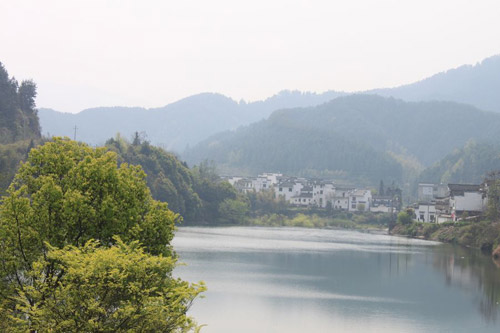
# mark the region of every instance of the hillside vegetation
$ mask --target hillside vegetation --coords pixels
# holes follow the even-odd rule
[[[29,150],[41,139],[39,122],[35,106],[36,86],[34,82],[29,80],[22,81],[20,85],[14,77],[10,77],[2,63],[0,63],[0,196],[5,190],[13,178],[19,166],[21,160],[25,159]]]
[[[183,155],[189,163],[196,163],[201,160],[212,159],[228,172],[251,173],[266,171],[278,171],[291,174],[327,175],[375,184],[381,179],[403,181],[402,165],[417,170],[422,166],[429,166],[438,161],[455,149],[462,148],[471,138],[480,142],[500,139],[500,114],[481,111],[471,106],[449,102],[410,102],[369,95],[353,95],[338,98],[330,102],[314,107],[275,111],[267,120],[230,132],[223,133],[212,137],[189,150]]]
[[[500,170],[500,144],[478,143],[471,141],[465,145],[462,149],[458,149],[446,156],[441,160],[425,170],[420,174],[419,179],[421,182],[444,183],[473,183],[477,184],[482,182],[490,171],[496,170]]]

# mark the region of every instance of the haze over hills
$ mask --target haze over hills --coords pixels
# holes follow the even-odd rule
[[[247,103],[243,101],[239,103],[220,94],[204,93],[185,98],[181,100],[163,107],[150,109],[121,107],[105,107],[88,109],[76,114],[63,113],[48,109],[39,109],[39,116],[43,134],[74,137],[74,127],[77,126],[77,139],[92,144],[102,144],[108,139],[118,133],[127,138],[131,138],[134,132],[144,132],[152,143],[174,151],[182,151],[189,145],[193,145],[218,132],[236,128],[268,117],[274,110],[278,109],[302,106],[314,106],[330,100],[342,94],[337,92],[331,91],[320,94],[291,91],[284,91],[263,101]]]
[[[478,184],[482,182],[490,171],[500,170],[500,145],[498,143],[478,143],[470,140],[462,149],[457,149],[444,157],[444,158],[422,172],[418,177],[420,182],[445,183],[461,183]]]
[[[276,111],[266,120],[235,131],[217,135],[206,140],[186,152],[183,156],[189,163],[195,164],[205,159],[212,159],[225,170],[252,173],[267,171],[278,171],[294,174],[300,173],[319,174],[326,170],[335,171],[349,179],[364,179],[373,184],[386,177],[402,181],[402,171],[392,164],[397,164],[394,156],[409,160],[413,160],[428,166],[436,162],[455,149],[463,147],[468,140],[474,139],[480,142],[500,139],[500,114],[482,111],[468,105],[451,102],[409,102],[372,95],[352,95],[338,98],[327,103],[314,107]],[[385,174],[383,170],[390,170],[389,174]]]
[[[42,108],[39,112],[42,133],[52,135],[73,137],[75,125],[77,128],[77,139],[92,144],[102,144],[109,138],[120,132],[125,138],[131,138],[134,132],[144,132],[152,143],[173,151],[182,152],[187,146],[192,146],[216,133],[237,128],[268,117],[275,110],[290,108],[315,106],[329,101],[346,93],[331,91],[319,94],[294,91],[283,91],[265,100],[248,103],[243,101],[237,102],[220,94],[204,93],[188,97],[160,108],[145,109],[138,107],[101,107],[84,110],[77,114],[70,114]],[[486,59],[474,66],[466,65],[440,73],[418,82],[391,89],[377,89],[363,93],[390,96],[409,101],[434,100],[446,100],[470,104],[482,109],[500,112],[500,54]],[[425,158],[424,163],[430,163]]]
[[[394,88],[372,90],[367,92],[368,93],[399,98],[408,101],[427,101],[431,100],[452,101],[469,104],[473,105],[481,109],[491,111],[500,112],[500,55],[496,55],[485,59],[481,62],[475,65],[464,65],[457,68],[436,74],[430,77],[418,82]]]

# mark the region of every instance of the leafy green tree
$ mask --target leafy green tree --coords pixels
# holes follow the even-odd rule
[[[408,225],[412,223],[413,221],[413,210],[409,209],[405,210],[407,211],[403,211],[398,214],[397,218],[397,222],[400,224],[404,225]]]
[[[223,222],[234,224],[239,224],[243,223],[246,219],[249,208],[248,202],[242,200],[226,199],[219,206],[219,213]]]
[[[19,308],[30,318],[30,322],[18,320],[18,328],[28,330],[64,332],[184,332],[195,328],[195,322],[185,314],[195,297],[205,289],[204,284],[192,285],[179,279],[173,279],[171,273],[176,263],[173,257],[154,256],[145,252],[137,241],[127,244],[115,237],[116,245],[109,247],[101,247],[97,241],[90,240],[81,248],[70,246],[59,249],[49,246],[46,256],[39,258],[30,274],[34,276],[36,283],[25,288],[18,298],[20,302]],[[60,279],[60,272],[64,272],[64,278]],[[38,279],[39,275],[45,278]]]
[[[113,139],[108,140],[106,144],[106,148],[117,153],[119,163],[137,164],[142,166],[147,175],[146,182],[153,196],[157,200],[164,201],[169,203],[169,208],[175,212],[181,214],[186,221],[193,221],[197,219],[201,213],[201,201],[194,189],[192,173],[186,165],[179,161],[177,157],[172,154],[167,152],[160,148],[152,146],[147,141],[143,140],[140,133],[136,132],[132,144],[129,143],[119,136]]]
[[[36,84],[30,80],[24,81],[20,84],[13,78],[9,78],[8,73],[2,63],[0,63],[0,143],[12,143],[21,140],[26,140],[32,138],[39,139],[41,136],[39,122],[35,106],[36,88]]]
[[[66,139],[57,138],[31,151],[27,160],[20,168],[2,201],[0,209],[0,292],[2,298],[0,318],[7,316],[20,322],[31,321],[29,314],[19,311],[20,298],[33,308],[43,307],[46,297],[41,301],[26,291],[44,282],[52,273],[61,284],[68,270],[54,268],[55,262],[50,262],[40,271],[40,260],[46,260],[51,248],[63,248],[67,246],[83,246],[92,240],[97,240],[104,246],[111,246],[116,243],[117,236],[125,242],[139,241],[144,251],[149,254],[163,256],[167,258],[174,256],[170,243],[174,234],[175,223],[180,221],[180,216],[169,210],[166,204],[153,200],[145,181],[146,176],[141,167],[124,164],[117,168],[117,155],[102,148],[92,149],[86,145]],[[178,295],[173,288],[172,296]]]

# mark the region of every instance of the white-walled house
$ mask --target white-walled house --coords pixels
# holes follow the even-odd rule
[[[322,182],[317,182],[313,184],[313,200],[315,205],[319,207],[324,208],[327,206],[327,202],[331,202],[335,195],[335,188],[333,182],[324,182],[320,181]]]
[[[370,211],[372,212],[376,212],[387,213],[394,212],[397,210],[396,209],[393,196],[381,196],[377,195],[372,197],[372,201],[370,207]]]
[[[449,192],[450,193],[449,202],[451,214],[455,221],[460,216],[466,213],[470,215],[474,215],[479,214],[484,211],[487,205],[487,199],[482,190],[480,185],[470,184],[448,184]]]
[[[275,192],[276,198],[283,197],[286,201],[290,202],[291,198],[295,196],[299,196],[301,192],[301,189],[305,186],[300,182],[296,182],[288,180],[287,181],[281,182],[277,184],[275,188]]]
[[[352,188],[341,187],[337,187],[336,186],[334,195],[331,201],[332,203],[332,208],[335,210],[349,210],[349,194],[355,190]]]
[[[259,178],[266,178],[268,182],[268,184],[274,186],[278,184],[280,178],[284,176],[280,173],[263,173],[258,175]]]
[[[436,205],[432,203],[419,203],[417,208],[415,210],[415,217],[418,222],[429,222],[433,223],[437,222],[437,216]]]
[[[362,189],[360,190],[356,190],[349,194],[349,211],[361,211],[359,210],[369,211],[370,209],[371,202],[372,198],[371,191]]]

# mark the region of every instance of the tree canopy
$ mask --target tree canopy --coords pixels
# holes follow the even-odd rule
[[[39,122],[35,106],[36,88],[36,84],[30,80],[22,81],[20,85],[14,77],[10,78],[7,71],[1,62],[0,65],[0,143],[10,143],[21,140],[41,138]]]
[[[2,296],[1,315],[9,325],[45,330],[45,323],[51,322],[47,315],[53,313],[48,297],[55,302],[71,295],[85,298],[87,294],[74,294],[81,289],[92,289],[99,293],[92,279],[79,277],[72,267],[84,270],[100,269],[104,263],[96,257],[108,256],[114,259],[109,262],[109,269],[129,277],[120,282],[124,288],[132,288],[143,279],[140,274],[150,274],[153,268],[137,265],[145,270],[134,277],[122,268],[143,256],[145,260],[157,260],[161,274],[171,283],[167,289],[158,288],[155,296],[168,303],[178,298],[182,299],[177,316],[184,318],[182,327],[191,325],[191,321],[185,314],[191,301],[204,288],[186,285],[172,279],[171,272],[175,264],[175,255],[170,245],[174,232],[175,224],[181,217],[168,209],[167,204],[156,201],[151,196],[145,180],[146,175],[139,166],[133,166],[123,163],[118,168],[117,155],[102,148],[95,149],[68,139],[55,138],[52,142],[31,150],[27,161],[22,165],[2,200],[0,211],[0,292]],[[91,321],[109,328],[102,331],[114,331],[112,326],[106,326],[107,316],[92,314],[92,307],[82,309]],[[140,310],[148,313],[158,310],[160,316],[154,320],[168,320],[168,316],[147,302],[139,302]],[[117,302],[112,304],[123,320],[133,321],[133,317],[121,317],[128,304]],[[136,259],[119,257],[130,253],[136,254]],[[39,315],[44,319],[39,322],[31,319]],[[76,259],[78,268],[72,258],[79,253],[83,254]],[[128,293],[123,300],[137,297]],[[177,284],[182,285],[184,289],[176,289]],[[96,299],[102,297],[94,293]],[[79,281],[75,287],[74,281]]]

